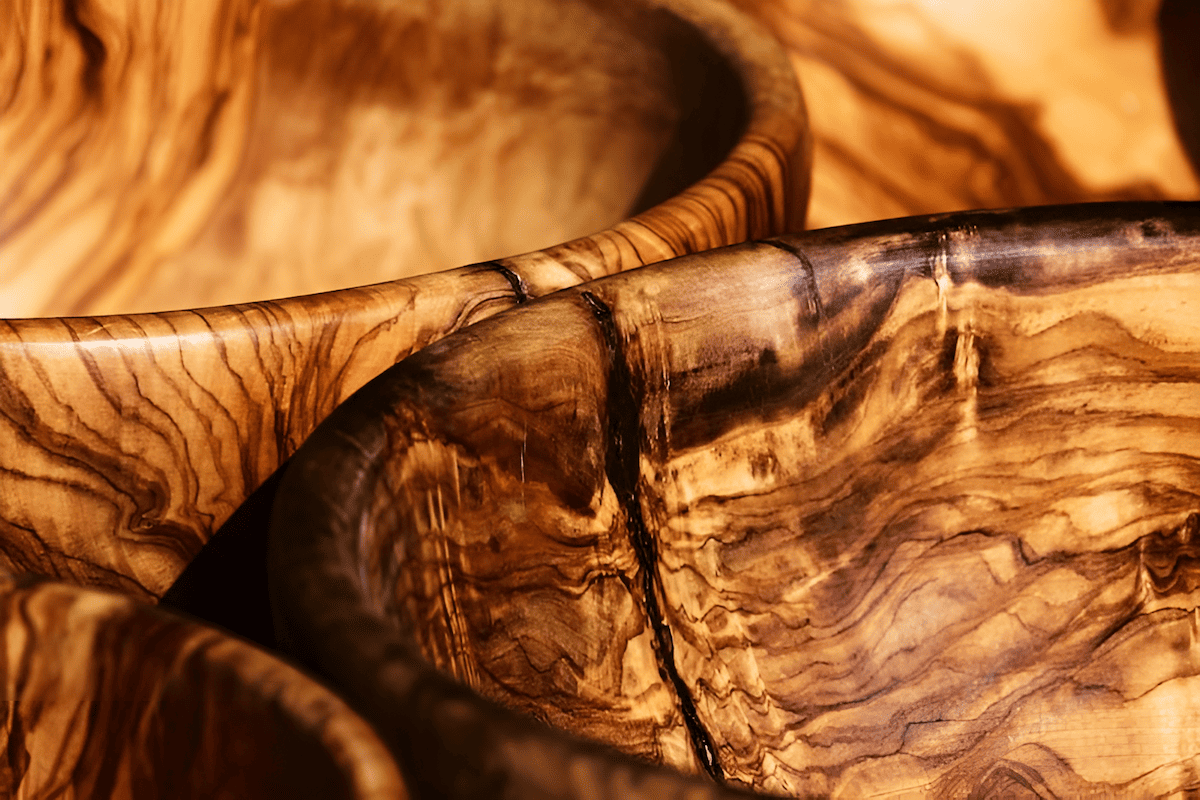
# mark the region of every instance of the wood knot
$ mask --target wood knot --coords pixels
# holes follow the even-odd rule
[[[1172,530],[1155,532],[1140,539],[1140,553],[1142,568],[1154,593],[1158,596],[1191,593],[1200,587],[1200,514],[1192,511],[1181,524]]]
[[[1006,759],[996,764],[968,796],[969,800],[998,800],[1002,798],[1019,798],[1031,800],[1056,800],[1057,796],[1051,789],[1040,772],[1032,767]]]

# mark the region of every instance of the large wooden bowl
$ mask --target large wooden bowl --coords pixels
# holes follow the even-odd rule
[[[370,1],[124,0],[109,3],[14,0],[0,14],[0,304],[8,315],[123,313],[0,321],[0,565],[158,598],[210,536],[336,404],[395,361],[446,333],[547,292],[642,264],[802,226],[807,193],[808,142],[800,93],[782,49],[762,29],[717,0],[433,0],[421,4]],[[357,285],[486,260],[473,266],[349,290]],[[127,314],[235,302],[197,311]],[[279,301],[270,298],[323,289],[341,290]]]
[[[1099,204],[903,219],[807,233],[706,253],[562,292],[448,338],[390,369],[342,406],[312,435],[283,476],[271,529],[270,581],[277,621],[289,646],[370,718],[400,758],[413,786],[432,796],[619,796],[634,766],[581,745],[563,731],[684,772],[763,791],[812,796],[1161,796],[1200,789],[1200,204]],[[698,778],[635,780],[682,794]]]
[[[243,642],[122,596],[55,583],[20,583],[0,575],[0,632],[4,646],[0,661],[4,701],[0,717],[0,795],[10,798],[65,798],[161,800],[272,800],[279,798],[402,800],[408,796],[390,755],[366,723],[327,690],[289,666]]]

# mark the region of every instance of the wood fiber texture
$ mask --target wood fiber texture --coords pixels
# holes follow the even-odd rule
[[[160,313],[0,321],[0,566],[154,598],[162,595],[209,537],[335,405],[388,365],[455,329],[559,288],[680,254],[778,233],[804,221],[809,149],[800,94],[785,56],[768,34],[725,5],[699,0],[648,2],[329,2],[12,0],[0,7],[0,269],[13,314],[86,313],[257,301]],[[338,291],[279,300],[268,298],[335,287]]]
[[[759,52],[768,40],[755,40],[734,79],[731,62],[683,20],[723,24],[730,15],[714,4],[668,3],[433,1],[417,3],[220,0],[86,2],[13,0],[5,5],[0,136],[7,157],[0,169],[4,317],[149,312],[220,305],[342,289],[538,250],[610,227],[630,216],[671,141],[698,135],[681,130],[699,103],[726,105],[726,126],[703,131],[713,141],[672,188],[679,192],[721,161],[742,132],[747,104],[790,104],[769,89],[750,99],[739,91],[787,69]],[[726,199],[711,225],[752,226],[784,187],[763,185],[759,174],[746,183],[713,182],[698,196],[754,188],[746,197]],[[794,143],[773,141],[779,121],[753,134],[724,177],[746,169],[776,169]],[[662,242],[654,225],[631,244],[675,250],[676,237]],[[712,98],[689,96],[694,81],[711,81]],[[703,238],[723,235],[706,229],[690,234]],[[675,226],[695,227],[686,215]]]
[[[325,689],[293,668],[242,642],[120,596],[53,583],[17,583],[6,577],[0,579],[0,617],[4,646],[0,661],[0,754],[0,795],[13,798],[143,799],[291,797],[402,800],[408,796],[389,754],[366,724]]]
[[[819,226],[978,207],[1197,197],[1198,186],[1170,122],[1196,158],[1187,20],[1169,0],[1155,32],[1156,0],[983,3],[792,0],[739,3],[784,42],[812,110],[811,129],[789,61],[765,30],[709,0],[424,0],[412,4],[340,0],[12,0],[0,4],[0,290],[0,418],[0,567],[158,599],[211,536],[342,401],[350,401],[301,453],[278,493],[271,580],[284,642],[376,725],[420,797],[735,797],[747,790],[838,797],[1156,796],[1199,792],[1197,465],[1197,211],[1195,205],[1082,206],[907,219],[784,237],[570,289],[636,267],[804,227]],[[2,793],[33,797],[404,796],[390,761],[364,725],[307,679],[238,642],[118,598],[61,586],[6,582]],[[363,390],[380,371],[452,333]]]
[[[272,587],[291,646],[378,724],[407,767],[435,781],[412,755],[425,725],[467,702],[420,681],[421,657],[480,694],[480,727],[504,730],[497,703],[633,755],[732,785],[800,796],[1046,796],[1158,796],[1200,788],[1195,534],[1200,530],[1200,324],[1200,212],[1195,204],[1096,204],[906,219],[799,234],[693,256],[549,297],[431,345],[371,383],[317,431],[283,479],[272,536]],[[569,772],[568,759],[545,766],[543,782]]]

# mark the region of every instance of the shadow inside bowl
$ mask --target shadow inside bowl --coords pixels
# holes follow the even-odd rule
[[[7,797],[178,798],[345,798],[349,800],[401,800],[408,795],[392,760],[369,726],[323,687],[291,667],[241,641],[120,596],[53,583],[20,583],[0,577],[0,624],[6,644],[0,666],[6,700],[0,728],[0,793]]]
[[[601,763],[582,784],[570,777],[578,735],[673,769],[680,792],[706,772],[714,783],[796,795],[972,796],[1033,787],[1044,796],[1161,795],[1194,787],[1200,760],[1200,652],[1195,633],[1200,597],[1195,536],[1200,530],[1200,340],[1193,307],[1200,302],[1200,207],[1144,203],[1050,207],[896,220],[802,234],[701,254],[563,292],[439,342],[391,369],[338,409],[303,447],[282,480],[271,526],[271,594],[286,642],[376,724],[420,792],[465,797],[508,781],[561,797],[620,794],[611,776],[631,769],[625,758],[582,749]],[[533,740],[557,755],[532,768],[520,760]],[[548,724],[520,729],[502,706]],[[429,754],[442,747],[460,767]]]
[[[1200,56],[1190,44],[1200,33],[1200,10],[1183,0],[1164,0],[1160,6],[1157,19],[1160,42],[1160,64],[1176,131],[1190,161],[1193,173],[1200,177],[1200,91],[1197,87],[1196,75],[1200,75]]]

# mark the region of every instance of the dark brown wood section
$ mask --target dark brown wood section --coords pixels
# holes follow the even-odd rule
[[[1143,203],[1050,207],[905,219],[799,234],[692,256],[547,297],[438,342],[387,371],[339,408],[302,448],[282,479],[271,533],[271,589],[287,644],[375,723],[422,796],[681,796],[743,787],[790,795],[971,797],[1025,790],[1046,797],[1167,795],[1197,790],[1200,731],[1195,538],[1200,501],[1200,205]],[[575,735],[608,745],[623,757],[580,744]],[[678,769],[655,774],[628,757]]]
[[[76,798],[152,800],[298,798],[360,800],[404,800],[409,796],[389,755],[369,726],[324,688],[295,669],[238,640],[120,596],[53,583],[19,582],[0,576],[0,681],[5,696],[0,708],[0,795],[11,798]]]

